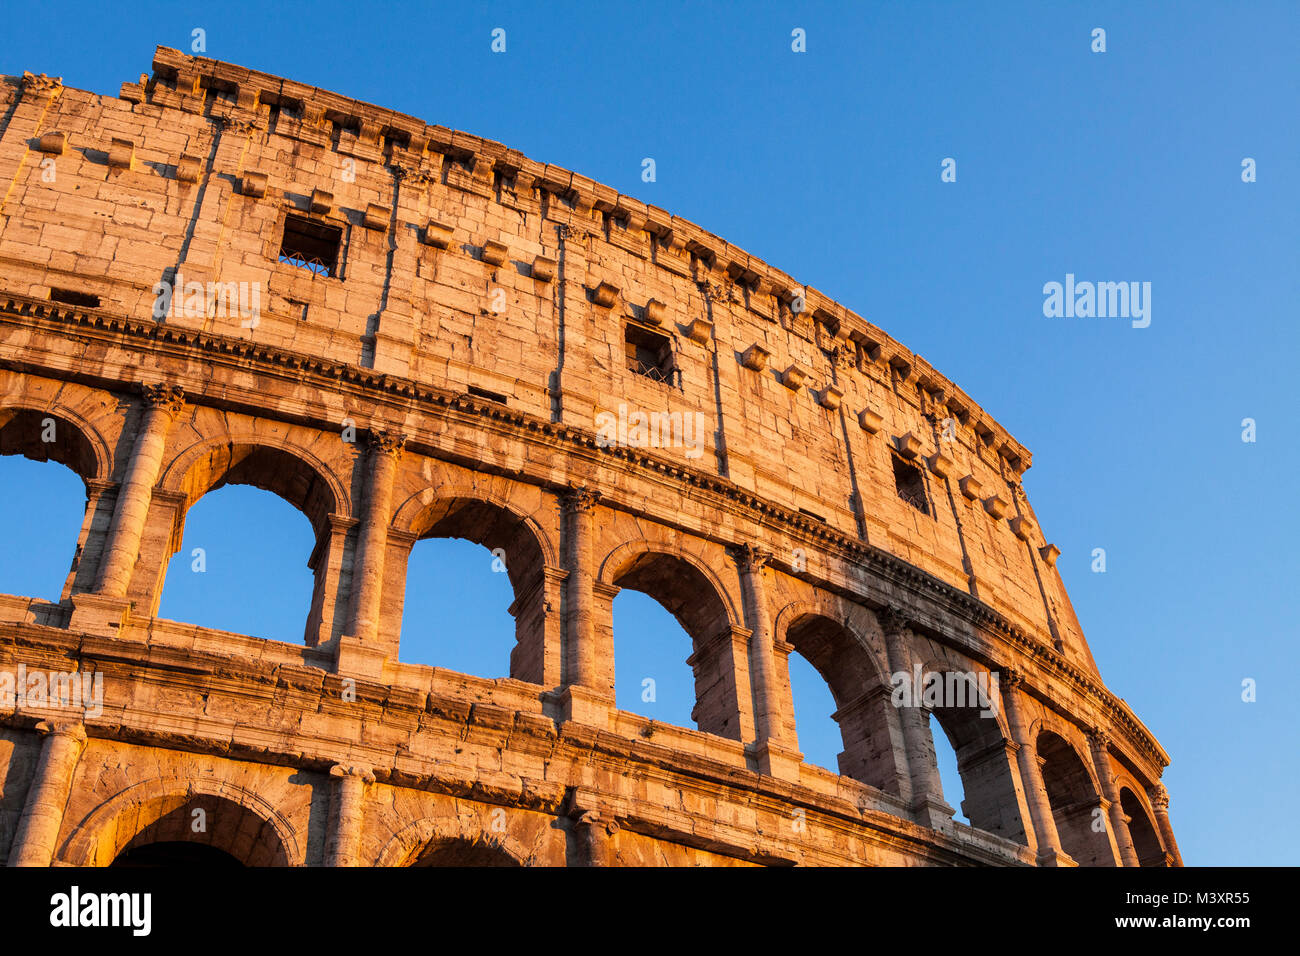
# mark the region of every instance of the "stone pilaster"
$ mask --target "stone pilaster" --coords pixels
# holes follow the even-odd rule
[[[771,620],[763,571],[772,556],[770,551],[747,544],[736,549],[735,553],[742,586],[745,616],[751,631],[748,650],[750,687],[753,710],[753,742],[751,749],[759,772],[783,779],[797,780],[802,756],[786,734],[781,705],[781,685],[776,658],[776,641]]]
[[[1003,669],[1000,685],[1000,694],[1010,733],[1017,748],[1017,755],[1024,793],[1028,804],[1035,835],[1038,864],[1044,866],[1073,866],[1073,861],[1063,852],[1041,771],[1041,765],[1034,746],[1028,739],[1019,703],[1019,688],[1023,681],[1023,675],[1013,669]]]
[[[591,687],[596,685],[596,671],[593,602],[592,512],[601,493],[580,486],[564,494],[563,505],[567,531],[569,535],[567,588],[570,611],[569,615],[566,682]]]
[[[326,844],[326,865],[341,867],[354,867],[359,865],[363,818],[362,808],[366,785],[374,783],[375,777],[370,768],[354,765],[336,764],[330,771],[330,776],[337,779],[331,806],[330,828]]]
[[[1180,867],[1184,866],[1174,835],[1168,813],[1169,801],[1169,795],[1165,787],[1158,782],[1147,788],[1147,792],[1155,815],[1167,856],[1171,859],[1174,865]]]
[[[750,649],[750,670],[754,704],[755,741],[761,743],[782,738],[779,700],[774,670],[772,627],[768,607],[763,571],[771,556],[770,552],[752,545],[744,545],[737,549],[737,559],[744,596],[746,619],[751,630]]]
[[[117,484],[109,480],[89,479],[86,483],[87,501],[82,524],[78,537],[76,552],[61,594],[61,600],[68,600],[75,594],[93,591],[97,582],[98,570],[104,551],[107,531],[111,523],[116,497]]]
[[[751,694],[747,650],[752,635],[746,628],[730,625],[711,639],[697,642],[695,649],[686,662],[695,676],[696,702],[692,715],[700,731],[740,741],[752,740],[754,736],[753,717],[749,704]]]
[[[1122,865],[1128,867],[1136,867],[1140,865],[1114,781],[1108,752],[1109,736],[1104,730],[1096,729],[1088,734],[1091,755],[1104,800],[1107,804],[1108,819]]]
[[[349,611],[345,601],[338,597],[349,593],[351,571],[347,561],[349,535],[359,523],[358,519],[330,513],[318,534],[317,543],[307,564],[315,576],[312,604],[305,631],[305,643],[312,647],[327,644],[343,631]]]
[[[563,681],[565,685],[561,700],[564,718],[600,726],[606,725],[613,692],[601,679],[595,616],[595,589],[592,547],[592,513],[601,493],[582,486],[569,489],[563,496],[564,529],[567,536],[566,561],[566,632]]]
[[[535,582],[511,604],[509,611],[517,623],[518,641],[511,654],[510,674],[512,678],[555,688],[561,684],[563,652],[563,624],[561,612],[567,572],[558,567],[542,566]]]
[[[352,582],[353,596],[349,626],[340,641],[338,669],[377,675],[389,649],[379,646],[378,631],[388,530],[391,517],[394,478],[406,439],[405,435],[376,429],[370,433],[367,452],[367,476],[365,498],[362,506]]]
[[[165,385],[145,385],[143,391],[146,405],[142,422],[136,438],[126,476],[119,491],[116,507],[109,533],[97,589],[98,596],[112,598],[125,598],[139,553],[141,538],[145,528],[153,489],[158,480],[168,431],[173,420],[183,407],[184,400],[181,388]]]
[[[903,736],[910,790],[910,806],[919,823],[937,829],[949,825],[954,812],[945,802],[934,754],[934,748],[928,722],[928,713],[918,700],[900,708],[898,712]],[[912,674],[912,656],[906,638],[910,623],[901,609],[890,606],[879,614],[891,672]]]
[[[87,739],[82,722],[44,721],[35,726],[46,738],[9,856],[8,866],[49,866],[52,862],[74,773]]]
[[[607,867],[615,865],[615,837],[619,829],[619,825],[616,819],[605,811],[589,810],[582,813],[575,821],[581,865],[591,867]]]

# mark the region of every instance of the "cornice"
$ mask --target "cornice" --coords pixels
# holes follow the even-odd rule
[[[640,448],[601,445],[595,432],[575,425],[558,423],[491,401],[388,374],[220,334],[125,317],[99,309],[83,309],[12,293],[0,294],[0,321],[39,326],[47,323],[50,333],[146,344],[151,351],[174,351],[184,358],[228,359],[234,367],[260,366],[259,371],[277,370],[326,389],[347,385],[363,390],[372,402],[377,392],[409,407],[442,408],[462,422],[472,420],[524,440],[541,437],[597,464],[608,464],[613,459],[677,485],[680,493],[701,493],[723,499],[758,525],[777,525],[785,534],[837,555],[851,568],[861,568],[995,636],[1050,674],[1058,675],[1099,704],[1146,758],[1167,766],[1168,757],[1145,728],[1096,678],[1076,666],[1047,643],[1024,631],[989,605],[876,546],[853,537],[807,515],[736,486],[734,482]],[[192,404],[204,404],[203,394],[186,396]],[[990,660],[984,663],[995,668],[1007,662]],[[827,586],[844,590],[836,581],[826,581]]]

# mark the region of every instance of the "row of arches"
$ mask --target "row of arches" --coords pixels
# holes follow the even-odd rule
[[[1005,757],[1006,727],[965,708],[933,709],[930,753],[901,754],[899,717],[887,704],[890,663],[873,616],[863,607],[828,600],[791,600],[775,615],[774,638],[784,654],[776,664],[791,697],[795,688],[812,702],[794,701],[772,717],[791,746],[807,740],[827,768],[891,793],[906,789],[907,761],[937,762],[936,748],[948,757],[950,791],[958,780],[966,798],[951,800],[970,825],[1024,843],[1027,839],[1023,813],[1017,813],[1016,773]],[[206,598],[220,609],[250,611],[259,622],[269,614],[304,605],[285,583],[293,579],[282,564],[257,564],[252,577],[275,582],[271,597],[254,596],[251,584],[226,589],[193,576],[209,573],[209,552],[190,537],[278,526],[259,505],[280,500],[305,519],[309,529],[294,542],[311,573],[309,608],[303,634],[308,644],[327,641],[341,633],[341,606],[348,600],[354,507],[342,481],[312,450],[269,434],[192,441],[164,465],[152,508],[172,508],[168,546],[175,553],[155,587],[136,571],[132,587],[145,589],[155,611],[187,583],[206,589]],[[385,594],[398,598],[385,614],[394,650],[419,644],[405,616],[429,593],[421,585],[431,577],[449,579],[477,553],[483,580],[459,595],[445,593],[426,608],[425,630],[456,634],[459,646],[487,645],[482,625],[447,623],[448,607],[479,611],[509,595],[513,628],[508,667],[503,675],[551,686],[564,674],[556,631],[563,624],[563,536],[558,546],[533,517],[490,489],[433,487],[417,480],[398,487],[386,544]],[[693,674],[693,690],[671,692],[665,699],[691,702],[690,721],[704,731],[741,740],[754,739],[748,688],[740,686],[737,637],[744,631],[745,609],[707,561],[672,543],[642,539],[614,547],[593,562],[603,646],[598,676],[621,707],[652,716],[664,712],[641,704],[659,704],[660,677],[617,674],[620,601],[653,652],[676,646]],[[82,479],[87,495],[75,556],[60,597],[92,587],[93,568],[82,568],[81,556],[111,510],[107,478],[110,455],[69,416],[29,409],[11,409],[0,416],[0,453],[62,464]],[[1040,754],[1061,837],[1089,860],[1102,858],[1084,838],[1082,811],[1092,811],[1076,768],[1049,743],[1047,754]],[[428,573],[414,546],[430,539],[462,541]],[[234,502],[235,518],[220,514],[207,532],[198,527],[202,510],[220,497]],[[267,551],[227,540],[217,551],[261,559]],[[356,457],[347,482],[364,484],[362,456]],[[819,709],[825,718],[819,734],[811,714]],[[271,535],[281,545],[291,540],[288,531]],[[259,628],[229,627],[242,633],[266,633]],[[418,661],[448,667],[445,658]],[[249,498],[240,488],[263,492]]]
[[[289,866],[307,863],[308,853],[300,828],[279,808],[247,786],[200,777],[196,781],[157,778],[130,785],[75,822],[60,850],[62,863],[125,868],[191,866],[196,867]],[[536,863],[537,849],[529,851],[504,823],[505,810],[482,806],[473,811],[452,807],[437,816],[381,821],[362,862],[399,867],[515,866]],[[1067,826],[1071,815],[1086,807],[1071,807],[1078,795],[1068,788],[1089,786],[1082,778],[1068,779],[1083,768],[1070,766],[1069,746],[1046,730],[1039,747],[1050,769],[1046,778],[1054,809],[1060,804],[1063,847],[1083,865],[1111,865],[1094,857],[1105,840],[1093,829]],[[1159,838],[1139,797],[1127,785],[1120,791],[1133,842],[1141,866],[1166,865]]]
[[[224,868],[300,866],[310,862],[304,826],[250,788],[227,781],[187,781],[163,777],[136,782],[106,799],[72,825],[60,848],[60,861],[69,865],[121,868]],[[358,862],[389,867],[509,867],[534,863],[534,853],[503,827],[493,827],[490,807],[486,816],[448,808],[434,816],[381,820],[370,846],[372,858]]]

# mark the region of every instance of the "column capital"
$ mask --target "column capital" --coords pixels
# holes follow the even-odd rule
[[[374,783],[376,779],[372,769],[363,765],[344,764],[340,763],[332,766],[329,772],[330,776],[342,778],[355,777],[360,779],[362,783]]]
[[[758,573],[769,563],[773,556],[771,551],[750,543],[746,543],[735,547],[733,550],[740,569],[745,572]]]
[[[1105,754],[1108,748],[1111,739],[1108,731],[1103,728],[1098,727],[1087,732],[1087,736],[1090,743],[1098,753]]]
[[[567,488],[562,494],[563,505],[566,513],[572,514],[589,513],[601,497],[601,492],[584,485]]]
[[[894,636],[899,635],[910,626],[911,622],[904,609],[891,603],[878,612],[877,616],[885,636]]]
[[[579,814],[575,821],[578,825],[603,830],[607,835],[612,835],[620,829],[618,819],[607,811],[597,810],[587,810]]]
[[[1157,782],[1147,788],[1147,793],[1153,808],[1158,813],[1163,812],[1167,812],[1170,802],[1170,798],[1167,790],[1161,783]]]
[[[147,383],[141,385],[141,391],[145,401],[150,407],[157,408],[173,416],[179,413],[184,405],[184,392],[181,387],[164,383]]]
[[[45,720],[35,724],[35,731],[52,738],[61,737],[66,737],[76,744],[84,744],[87,739],[84,723],[78,720],[74,721],[64,720]]]
[[[376,453],[390,456],[395,459],[400,459],[408,436],[397,431],[378,428],[371,428],[367,437],[369,448]]]
[[[1024,683],[1024,674],[1019,668],[1011,667],[1000,668],[1001,682],[1005,687],[1013,689],[1019,688]]]

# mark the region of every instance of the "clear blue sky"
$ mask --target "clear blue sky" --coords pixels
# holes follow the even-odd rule
[[[1297,333],[1300,251],[1300,3],[750,4],[407,4],[377,11],[358,5],[13,5],[0,44],[0,71],[60,74],[69,85],[109,94],[148,69],[156,43],[189,51],[194,27],[206,29],[207,55],[309,83],[497,140],[685,216],[851,307],[933,362],[1035,453],[1025,484],[1048,536],[1062,547],[1060,567],[1107,685],[1128,701],[1170,752],[1171,815],[1188,864],[1294,864],[1298,850],[1297,693],[1281,679],[1297,659]],[[230,488],[199,502],[163,599],[164,615],[299,641],[309,593],[307,520],[265,493]],[[507,672],[509,587],[484,550],[423,542],[412,560],[409,656],[494,677]],[[0,591],[58,596],[79,517],[79,484],[59,466],[0,461],[5,538],[23,545],[0,552]],[[688,639],[625,593],[618,600],[620,702],[657,718],[688,722]],[[1134,330],[1126,320],[1044,318],[1042,286],[1069,273],[1086,280],[1152,282],[1151,327]],[[825,730],[830,696],[801,670],[796,704],[808,759],[832,765],[838,747]],[[207,547],[208,573],[190,573],[188,550]],[[659,682],[654,706],[639,701],[643,675]],[[506,53],[490,52],[492,28],[507,30]],[[941,161],[957,159],[957,182],[940,182]],[[657,182],[640,181],[642,158],[656,159]],[[1091,551],[1106,549],[1107,572],[1091,573]],[[807,53],[791,52],[793,28],[806,30]],[[1258,681],[1257,702],[1240,700],[1244,678]],[[1243,418],[1257,420],[1257,442],[1241,441]],[[1091,52],[1093,28],[1106,29],[1106,53]],[[1257,161],[1257,182],[1242,183],[1243,158]],[[438,636],[415,648],[414,633]]]

